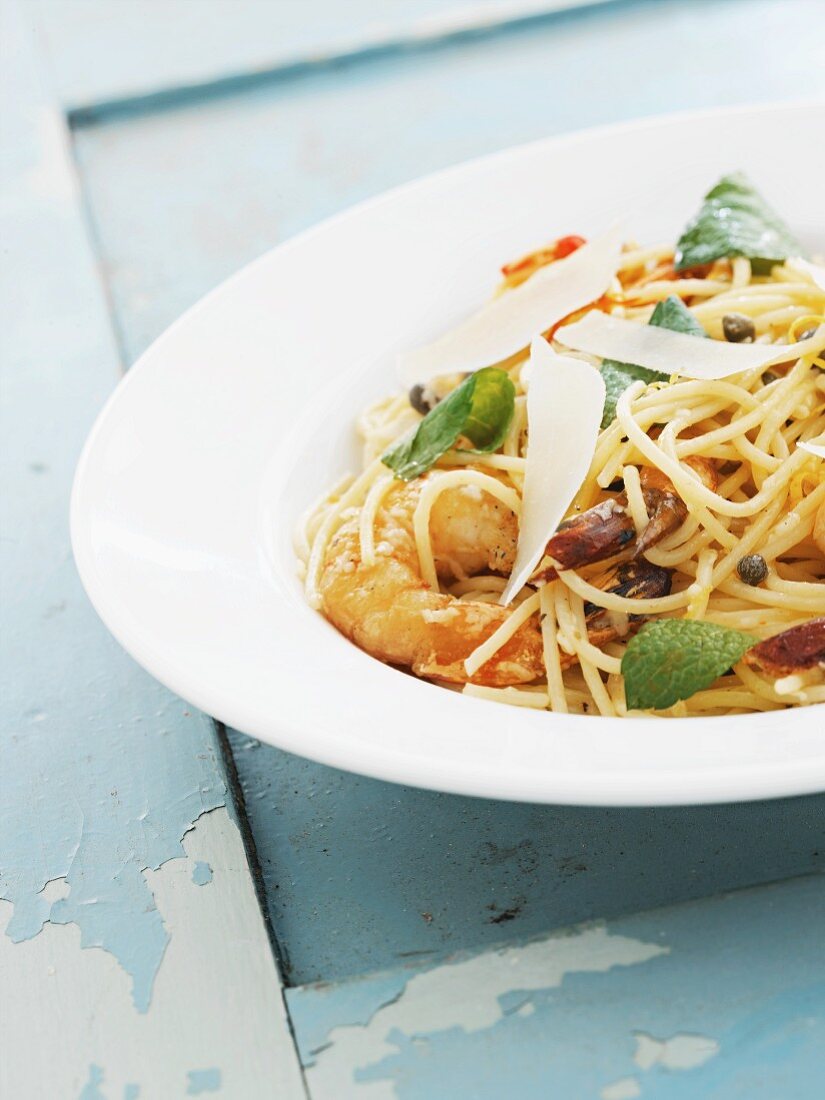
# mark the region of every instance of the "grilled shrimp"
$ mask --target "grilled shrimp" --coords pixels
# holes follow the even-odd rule
[[[498,605],[460,600],[431,590],[421,577],[413,527],[414,510],[426,477],[411,483],[392,486],[375,517],[375,561],[372,566],[362,561],[358,514],[346,519],[329,544],[319,583],[325,614],[338,629],[368,653],[386,662],[409,667],[419,676],[459,683],[468,681],[463,661],[507,619],[511,611]],[[514,561],[518,529],[516,516],[493,496],[461,488],[444,490],[432,506],[430,529],[437,574],[442,581],[470,576],[487,569],[508,572]],[[543,672],[542,643],[537,617],[532,618],[472,677],[472,682],[489,686],[504,686],[534,681]]]
[[[544,674],[542,638],[537,614],[521,626],[510,640],[470,678],[463,665],[467,657],[510,617],[511,609],[478,601],[462,601],[429,588],[421,576],[413,528],[413,514],[426,477],[411,483],[392,486],[375,517],[375,562],[371,565],[362,561],[358,511],[345,519],[327,548],[319,583],[324,612],[340,632],[383,662],[409,667],[419,676],[457,683],[471,682],[488,686],[508,686],[532,681]],[[436,499],[429,519],[437,576],[443,581],[472,576],[486,570],[508,574],[515,559],[518,530],[517,517],[493,496],[470,487],[448,488]],[[637,596],[662,594],[670,589],[670,572],[642,563],[624,563],[607,574],[598,585],[604,589]],[[588,626],[592,642],[603,644],[619,635],[617,630],[600,609],[589,609]],[[575,657],[564,657],[565,666],[575,662]]]

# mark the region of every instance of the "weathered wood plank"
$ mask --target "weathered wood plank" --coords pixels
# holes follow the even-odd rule
[[[332,980],[371,970],[382,970],[416,959],[438,959],[445,953],[528,937],[581,920],[623,914],[825,868],[825,795],[723,806],[626,809],[538,806],[450,796],[383,783],[324,767],[236,735],[233,741],[266,888],[271,919],[283,948],[290,983]]]
[[[126,1086],[147,1087],[141,1095],[182,1096],[188,1072],[209,1071],[226,1083],[222,1094],[241,1098],[304,1095],[278,981],[238,827],[226,813],[231,801],[213,725],[142,673],[110,638],[89,607],[73,568],[67,527],[68,497],[74,463],[91,421],[119,375],[119,364],[104,295],[84,226],[65,125],[45,91],[29,35],[27,8],[1,5],[3,122],[0,200],[4,223],[0,323],[3,374],[0,473],[2,575],[0,876],[3,916],[0,1093],[9,1097],[73,1097],[88,1083],[87,1097],[130,1095]],[[189,853],[212,868],[215,879],[203,888],[195,885]]]
[[[510,1096],[525,1100],[559,1098],[691,1100],[724,1100],[760,1096],[797,1100],[818,1100],[825,1092],[825,955],[820,928],[825,895],[825,878],[818,876],[588,926],[479,955],[462,955],[437,968],[411,966],[334,985],[291,989],[288,1001],[313,1100],[433,1100],[463,1096],[484,1100]]]
[[[146,1013],[132,1006],[129,976],[111,950],[84,951],[82,925],[47,923],[40,934],[17,944],[0,937],[0,962],[5,988],[16,992],[0,1001],[3,1055],[0,1071],[0,1095],[11,1097],[48,1097],[121,1100],[131,1085],[138,1097],[181,1097],[199,1083],[202,1091],[237,1100],[292,1100],[304,1094],[289,1035],[278,975],[262,929],[256,898],[236,826],[224,807],[204,815],[183,839],[184,855],[144,874],[149,895],[168,938]],[[199,863],[210,868],[210,882],[199,886],[194,873]],[[12,906],[0,901],[0,923],[4,925]],[[63,893],[59,882],[46,890],[52,900]]]
[[[820,62],[823,37],[820,0],[788,0],[780,6],[750,0],[718,4],[673,0],[666,4],[617,4],[554,24],[534,26],[428,53],[381,57],[341,70],[320,70],[299,79],[165,111],[118,118],[76,132],[76,145],[130,359],[140,353],[181,311],[248,260],[318,220],[383,189],[463,159],[544,135],[666,111],[786,97],[804,71],[807,95],[825,94],[825,67]],[[730,43],[736,43],[736,64],[730,59]],[[607,175],[595,187],[609,186]]]
[[[38,6],[38,25],[48,50],[56,93],[67,110],[97,112],[131,100],[179,98],[184,89],[193,90],[217,83],[247,85],[270,74],[350,60],[376,51],[428,45],[458,36],[481,33],[560,12],[615,0],[391,0],[285,0],[238,3],[232,0],[118,0],[115,16],[110,0],[32,0]]]

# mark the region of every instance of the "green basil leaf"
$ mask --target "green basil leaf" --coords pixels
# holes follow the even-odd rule
[[[500,446],[510,425],[514,411],[515,387],[506,372],[498,368],[488,367],[475,372],[430,411],[411,433],[382,455],[382,461],[401,480],[411,480],[424,473],[463,436],[474,445],[473,453],[488,453]]]
[[[749,634],[702,621],[663,619],[646,623],[629,643],[623,658],[621,668],[624,678],[627,705],[629,709],[665,709],[708,687],[738,661],[758,640]]]
[[[698,213],[685,229],[676,246],[675,267],[677,271],[710,263],[719,258],[743,256],[755,261],[755,270],[760,273],[767,272],[773,264],[803,253],[800,245],[787,225],[754,188],[741,172],[723,178],[707,194]]]
[[[695,316],[676,295],[671,295],[656,305],[649,322],[650,325],[689,335],[706,337],[707,333]]]
[[[635,381],[641,380],[648,384],[655,381],[668,381],[669,375],[636,365],[623,363],[613,360],[605,359],[600,369],[605,384],[606,392],[601,428],[606,428],[615,419],[617,402],[622,393]],[[707,335],[702,325],[678,297],[672,295],[657,304],[649,321],[650,325],[686,334],[704,337]]]
[[[499,368],[483,368],[472,376],[476,381],[470,412],[461,433],[474,444],[473,453],[488,453],[497,449],[503,442],[509,428],[514,411],[515,388],[507,373]]]
[[[633,382],[641,380],[648,384],[655,381],[666,381],[668,377],[660,372],[632,364],[627,364],[612,360],[605,360],[600,369],[605,386],[605,399],[601,427],[603,429],[609,426],[616,417],[616,407],[619,399],[624,392]]]

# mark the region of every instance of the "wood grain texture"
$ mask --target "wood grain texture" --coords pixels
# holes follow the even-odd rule
[[[6,988],[16,990],[15,998],[4,997],[0,1009],[3,1056],[0,1060],[0,1095],[11,1097],[80,1097],[84,1086],[95,1100],[123,1097],[131,1085],[140,1097],[182,1097],[200,1082],[203,1093],[216,1092],[223,1100],[296,1099],[305,1095],[274,962],[268,947],[237,827],[224,808],[205,814],[183,840],[184,854],[145,874],[148,888],[170,938],[146,1013],[133,1008],[129,978],[111,952],[84,950],[78,926],[48,923],[38,936],[17,945],[0,935],[0,964]],[[198,862],[208,862],[214,877],[202,887],[192,879]],[[0,901],[0,923],[5,924],[11,906]]]
[[[119,376],[120,366],[96,261],[89,245],[64,122],[49,100],[31,42],[25,6],[3,4],[2,11],[3,172],[0,200],[4,221],[0,318],[2,337],[2,461],[0,475],[2,573],[0,888],[3,905],[0,1095],[12,1097],[107,1097],[145,1086],[142,1096],[183,1096],[188,1071],[211,1070],[226,1082],[222,1095],[298,1097],[303,1090],[272,956],[238,828],[229,818],[227,781],[213,723],[165,691],[125,656],[94,616],[74,571],[68,537],[68,494],[77,455],[94,416]],[[214,881],[201,888],[194,882],[186,848],[213,869]]]
[[[418,959],[434,961],[450,953],[529,937],[576,921],[616,915],[825,869],[825,796],[708,807],[606,808],[538,806],[447,795],[389,784],[323,767],[235,734],[233,744],[262,869],[272,924],[282,945],[289,984],[334,980],[372,970],[390,969]]]
[[[350,0],[245,0],[118,0],[115,14],[110,0],[30,0],[37,5],[37,25],[48,53],[55,91],[67,111],[99,113],[108,107],[136,100],[178,98],[184,89],[206,89],[217,83],[247,85],[263,77],[349,60],[377,51],[425,46],[459,36],[476,35],[545,16],[616,0]]]
[[[825,37],[819,0],[785,0],[781,5],[759,0],[669,0],[660,4],[620,4],[581,12],[557,24],[522,27],[496,37],[460,42],[439,51],[375,57],[340,70],[319,69],[291,80],[169,109],[110,120],[75,132],[76,148],[129,360],[134,359],[181,311],[247,261],[303,229],[353,203],[425,173],[515,143],[588,126],[674,110],[786,98],[801,91],[800,74],[805,73],[805,94],[825,96]],[[742,64],[730,65],[728,52],[734,41]],[[609,170],[594,189],[609,186]]]
[[[418,963],[341,983],[290,990],[288,1001],[313,1100],[447,1100],[452,1097],[587,1100],[726,1100],[762,1096],[778,1100],[818,1100],[825,1089],[825,956],[818,924],[825,897],[825,878],[818,876],[582,927],[477,955],[462,954],[437,968]]]

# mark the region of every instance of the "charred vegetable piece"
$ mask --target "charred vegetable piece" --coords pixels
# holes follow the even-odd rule
[[[780,677],[821,667],[825,669],[825,616],[803,624],[760,642],[746,653],[744,659],[749,666],[774,677]]]
[[[643,560],[632,560],[619,563],[602,576],[592,581],[594,585],[604,591],[630,599],[651,599],[668,595],[671,589],[672,571]],[[589,602],[585,604],[586,617],[593,612],[603,613],[603,609]]]
[[[632,519],[620,499],[602,502],[573,519],[564,522],[548,543],[545,553],[556,561],[565,569],[573,568],[605,559],[620,551],[636,536]]]
[[[748,342],[753,342],[756,334],[754,322],[748,317],[742,314],[733,312],[724,316],[722,320],[723,331],[726,341],[735,343]]]
[[[650,599],[670,595],[673,571],[643,561],[634,560],[618,564],[605,574],[592,582],[603,591],[631,599]],[[584,607],[589,639],[594,645],[602,646],[633,631],[647,619],[645,615],[630,614],[625,625],[614,615],[593,603],[587,602]]]
[[[679,528],[688,516],[687,505],[676,492],[672,482],[659,469],[645,466],[640,472],[640,480],[649,518],[649,523],[638,540],[635,552],[638,556]],[[718,474],[711,460],[698,456],[690,456],[685,462],[697,473],[704,484],[714,491],[718,485]]]
[[[764,558],[759,554],[752,554],[744,557],[737,563],[737,572],[741,580],[745,583],[751,586],[755,586],[763,582],[768,575],[768,567]]]
[[[631,599],[652,598],[668,595],[671,589],[671,571],[651,564],[645,561],[620,562],[592,582],[597,587],[604,591]],[[647,618],[643,615],[616,616],[593,603],[587,602],[584,606],[589,641],[594,645],[601,647],[638,628]],[[576,662],[576,658],[564,654],[561,667],[568,667]]]
[[[667,492],[659,489],[643,488],[643,494],[650,519],[637,542],[635,552],[639,556],[669,534],[678,529],[687,517],[688,509],[684,502],[675,492]]]
[[[626,494],[622,494],[614,499],[605,501],[562,523],[545,548],[545,555],[551,557],[564,569],[574,568],[604,560],[621,552],[635,537],[635,527],[628,511]],[[676,492],[671,481],[657,469],[645,466],[640,473],[643,494],[650,519],[633,552],[636,557],[678,528],[688,515],[688,509]],[[711,461],[697,456],[686,460],[709,488],[716,489],[719,476]],[[533,576],[534,581],[549,581],[557,575],[556,568],[539,569]]]

